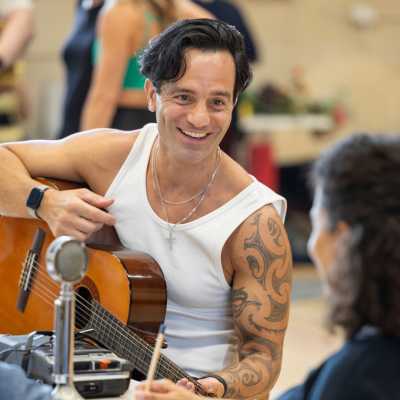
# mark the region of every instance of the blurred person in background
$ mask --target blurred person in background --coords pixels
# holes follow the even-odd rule
[[[251,63],[258,61],[258,52],[254,38],[250,28],[242,12],[236,5],[229,1],[223,0],[191,0],[214,15],[218,19],[226,22],[234,26],[242,33],[245,43],[247,57]],[[240,128],[238,118],[237,107],[235,107],[230,128],[227,134],[221,143],[221,148],[236,160],[237,157],[238,147],[243,138],[244,134]]]
[[[26,117],[28,112],[28,106],[24,88],[21,81],[22,71],[21,63],[18,62],[32,39],[34,27],[33,20],[33,8],[31,0],[0,0],[0,141],[9,140],[17,140],[22,138],[24,134],[22,127],[19,125],[20,121]]]
[[[250,62],[256,62],[259,58],[256,44],[250,27],[242,12],[236,5],[229,1],[225,0],[192,0],[192,1],[208,11],[218,19],[226,22],[236,27],[243,36],[246,50],[246,54]]]
[[[400,369],[400,249],[399,245],[400,235],[400,136],[359,134],[343,140],[323,154],[313,167],[311,177],[314,190],[314,199],[311,211],[312,231],[308,244],[309,254],[317,268],[323,283],[329,307],[328,322],[331,329],[338,327],[344,331],[345,341],[342,347],[308,375],[304,382],[279,396],[279,400],[392,400],[399,397],[400,389],[399,373]],[[143,392],[144,386],[140,384],[136,392],[136,400],[190,400],[199,399],[194,394],[168,381],[155,382],[150,393]]]
[[[145,47],[149,40],[177,19],[212,18],[210,13],[188,0],[108,0],[100,17],[98,25],[98,35],[94,42],[93,59],[95,70],[89,93],[84,108],[80,125],[83,130],[102,127],[109,127],[126,130],[130,130],[140,128],[150,122],[155,122],[155,115],[147,109],[147,102],[144,90],[145,77],[140,73],[138,58],[141,50]]]
[[[92,50],[93,44],[96,34],[96,24],[99,13],[104,3],[104,0],[78,0],[76,4],[75,14],[73,28],[62,49],[62,56],[65,67],[65,90],[61,124],[58,137],[62,138],[78,131],[79,131],[82,111],[91,83],[93,67],[92,58]]]
[[[0,70],[1,74],[12,67],[18,59],[23,53],[33,36],[33,19],[32,2],[29,0],[0,0]]]

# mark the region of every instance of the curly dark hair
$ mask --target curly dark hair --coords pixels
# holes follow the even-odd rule
[[[314,164],[311,173],[311,184],[322,191],[322,206],[326,210],[330,226],[332,230],[340,220],[346,222],[350,228],[349,234],[341,244],[341,253],[328,274],[330,291],[329,300],[330,305],[329,322],[331,327],[339,326],[343,327],[349,339],[364,325],[377,326],[384,335],[400,335],[400,140],[400,136],[358,134],[341,141],[322,155],[320,159]]]
[[[150,41],[149,45],[144,49],[140,57],[141,73],[151,80],[157,91],[159,92],[163,83],[169,81],[177,81],[183,76],[186,70],[185,50],[190,49],[197,49],[207,51],[213,51],[224,50],[229,51],[235,61],[236,73],[234,91],[234,99],[236,100],[238,96],[249,84],[252,76],[248,60],[246,55],[244,41],[242,36],[236,28],[222,21],[207,19],[192,19],[190,20],[181,20],[168,27],[166,30]]]

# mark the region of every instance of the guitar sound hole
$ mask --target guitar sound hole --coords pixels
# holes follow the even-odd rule
[[[82,286],[75,289],[76,295],[76,319],[75,324],[77,329],[84,329],[87,327],[92,311],[92,303],[93,297],[90,291],[87,287]]]

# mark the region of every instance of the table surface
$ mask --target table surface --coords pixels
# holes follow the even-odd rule
[[[282,166],[299,165],[313,160],[317,158],[321,152],[338,140],[338,135],[334,128],[331,118],[326,116],[312,115],[285,116],[280,115],[255,115],[241,120],[240,125],[246,133],[247,141],[248,146],[264,144],[268,144],[272,146],[274,159],[277,165]]]
[[[329,131],[333,129],[334,125],[332,118],[328,115],[310,114],[287,115],[285,114],[254,114],[254,115],[241,119],[240,122],[241,127],[247,132],[251,134],[264,133],[267,131],[282,132],[289,131],[295,129],[315,130],[322,131]]]

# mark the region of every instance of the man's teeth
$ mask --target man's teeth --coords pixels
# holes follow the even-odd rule
[[[188,136],[195,138],[202,138],[208,135],[206,134],[208,133],[201,133],[193,132],[182,130],[183,133]]]

